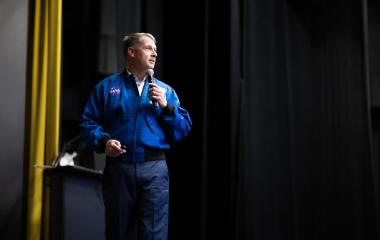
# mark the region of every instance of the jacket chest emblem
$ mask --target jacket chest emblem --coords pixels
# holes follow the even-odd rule
[[[108,92],[111,97],[112,95],[112,97],[120,94],[120,87],[113,87],[108,91],[110,92]]]

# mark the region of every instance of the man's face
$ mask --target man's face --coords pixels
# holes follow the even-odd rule
[[[140,42],[137,46],[131,47],[130,56],[131,60],[134,61],[135,65],[136,66],[142,70],[153,69],[154,69],[155,64],[157,55],[156,49],[156,45],[152,39],[148,37],[144,36],[140,38]]]

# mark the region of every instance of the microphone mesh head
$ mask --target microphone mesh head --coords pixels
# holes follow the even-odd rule
[[[154,74],[154,70],[152,69],[148,69],[146,72],[147,75],[153,76]]]

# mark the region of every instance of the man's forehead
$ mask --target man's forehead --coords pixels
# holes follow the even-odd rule
[[[140,43],[148,45],[154,45],[154,46],[156,45],[154,41],[152,41],[154,40],[146,36],[142,36],[140,39]]]

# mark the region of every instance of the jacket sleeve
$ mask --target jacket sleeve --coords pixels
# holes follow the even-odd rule
[[[82,134],[92,149],[99,153],[104,152],[104,139],[110,139],[110,135],[105,132],[103,128],[104,104],[104,100],[101,87],[97,86],[93,91],[87,104],[85,107],[81,120],[80,126]]]
[[[180,103],[178,98],[174,90],[171,88],[167,95],[167,101],[168,105],[163,110],[160,117],[160,121],[164,129],[167,136],[172,143],[180,140],[187,136],[192,126],[192,122],[189,114],[184,108],[180,107]]]

